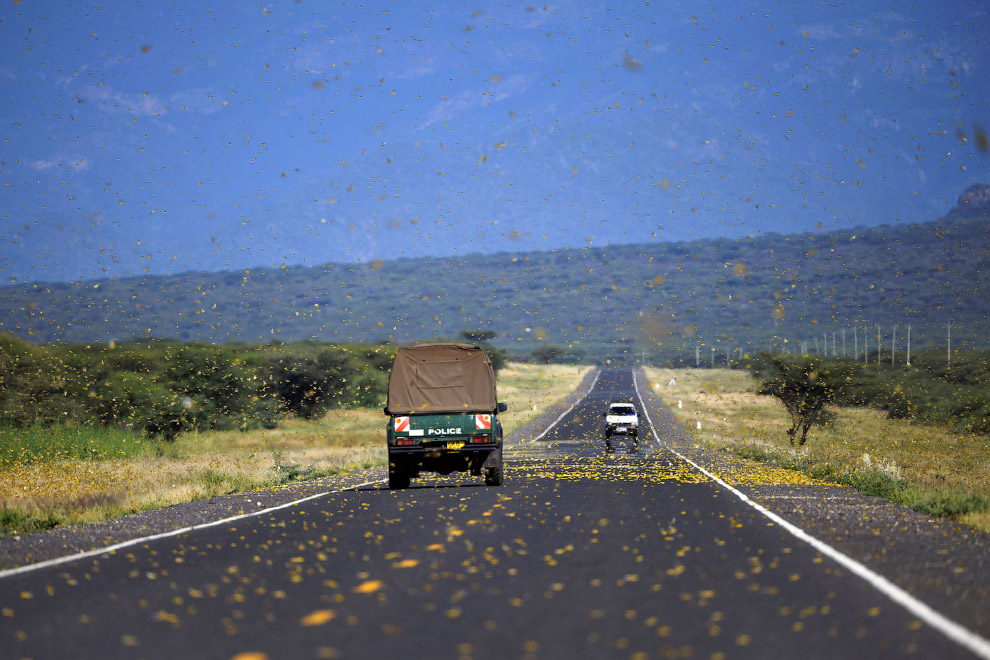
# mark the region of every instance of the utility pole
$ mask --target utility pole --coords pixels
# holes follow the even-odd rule
[[[696,345],[696,367],[700,367],[700,345]]]
[[[854,326],[854,361],[858,359],[858,333],[857,328],[858,327]]]
[[[951,329],[952,323],[950,319],[947,328],[947,365],[951,367]]]
[[[907,342],[906,363],[909,368],[911,365],[910,359],[911,349],[911,324],[907,324]]]
[[[879,366],[881,359],[881,349],[880,351],[881,343],[881,327],[878,322],[877,327],[876,343],[878,354],[877,363]]]
[[[837,356],[836,339],[836,334],[834,330],[832,333],[832,356],[835,357]]]
[[[892,328],[893,330],[892,334],[891,351],[891,365],[894,366],[895,362],[896,337],[897,324],[893,324]]]

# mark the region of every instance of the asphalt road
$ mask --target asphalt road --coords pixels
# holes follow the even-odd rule
[[[602,372],[591,392],[539,439],[508,451],[505,487],[488,487],[465,475],[418,480],[408,490],[390,491],[384,481],[224,524],[142,543],[115,552],[0,577],[0,658],[399,658],[966,658],[979,657],[751,507],[644,432],[639,453],[604,453],[601,414],[609,400],[627,399],[642,407],[629,372],[613,370]]]

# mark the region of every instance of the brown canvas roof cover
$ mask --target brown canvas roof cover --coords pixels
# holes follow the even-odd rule
[[[388,384],[388,412],[392,414],[493,412],[497,407],[494,371],[487,355],[481,347],[465,344],[444,343],[418,345],[400,348],[394,360]]]

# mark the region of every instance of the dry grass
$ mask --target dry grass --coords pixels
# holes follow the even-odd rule
[[[814,464],[829,465],[847,473],[883,475],[934,497],[965,493],[990,498],[990,437],[977,435],[965,435],[901,420],[887,419],[880,411],[864,408],[837,408],[833,427],[813,427],[806,446],[798,449],[790,447],[786,433],[790,420],[782,405],[773,397],[756,395],[757,383],[747,372],[724,370],[685,370],[647,369],[653,389],[671,408],[682,424],[706,445],[724,449],[747,445],[778,454],[793,454]],[[972,512],[960,516],[961,521],[990,531],[990,513]]]
[[[385,464],[385,447],[380,441],[384,424],[382,413],[375,414],[373,434],[370,411],[335,411],[318,422],[309,424],[290,419],[279,429],[245,433],[221,432],[184,435],[175,444],[163,446],[163,455],[150,455],[124,460],[86,461],[77,460],[8,465],[0,469],[0,479],[6,484],[0,498],[0,507],[35,516],[54,515],[65,523],[89,522],[129,512],[276,485],[298,478],[326,475]]]
[[[290,481],[384,465],[387,459],[384,437],[387,419],[380,410],[333,410],[316,422],[287,418],[277,429],[246,432],[230,431],[186,434],[171,444],[161,444],[158,454],[108,460],[49,460],[32,463],[0,464],[0,509],[5,520],[0,520],[0,530],[17,531],[24,517],[72,523],[90,522],[122,514],[231,493],[274,486]],[[499,400],[509,403],[509,410],[501,417],[506,433],[575,389],[590,367],[510,364],[499,373]]]
[[[538,414],[575,390],[592,367],[588,366],[560,365],[535,365],[520,363],[510,363],[499,372],[498,390],[499,400],[508,403],[508,411],[499,416],[505,433],[509,433],[524,424]]]

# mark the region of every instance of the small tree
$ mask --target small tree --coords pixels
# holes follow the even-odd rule
[[[32,345],[5,333],[0,333],[0,424],[9,424],[17,427],[26,426],[36,422],[51,425],[76,412],[78,405],[69,396],[65,365],[45,348]]]
[[[461,338],[470,342],[485,343],[489,343],[497,337],[497,332],[490,330],[465,330],[461,332]]]
[[[837,365],[828,365],[821,359],[788,360],[777,356],[766,355],[759,375],[763,378],[759,393],[773,396],[781,400],[791,417],[791,426],[788,430],[790,444],[802,446],[806,443],[808,431],[812,425],[824,425],[834,418],[826,408],[841,392],[847,377]]]
[[[348,390],[348,381],[355,373],[354,367],[344,354],[329,349],[321,352],[315,359],[304,357],[279,357],[269,365],[269,388],[290,412],[306,419],[316,419]]]

